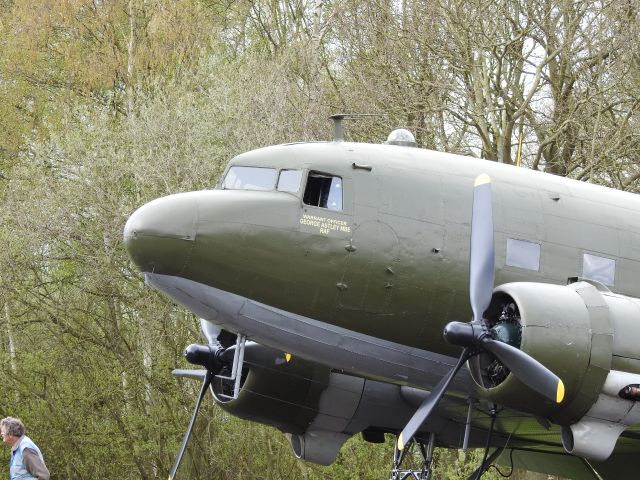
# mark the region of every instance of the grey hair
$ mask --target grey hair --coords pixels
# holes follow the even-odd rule
[[[25,427],[21,420],[17,418],[7,417],[0,420],[0,429],[4,430],[4,433],[10,435],[17,437],[22,437],[25,433]]]

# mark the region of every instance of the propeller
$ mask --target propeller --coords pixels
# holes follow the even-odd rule
[[[169,475],[169,480],[173,480],[174,479],[181,462],[184,453],[191,435],[192,430],[200,408],[201,402],[204,397],[215,374],[209,370],[207,370],[192,416],[181,446],[172,469]]]
[[[206,373],[194,409],[190,422],[186,431],[179,451],[172,469],[169,475],[169,480],[173,480],[178,470],[192,432],[200,407],[202,401],[213,379],[220,371],[224,364],[223,354],[225,350],[217,341],[217,337],[220,332],[220,329],[204,319],[201,319],[201,327],[204,335],[208,342],[208,345],[191,344],[185,350],[184,356],[190,363],[202,366],[206,368]]]
[[[558,403],[562,402],[564,395],[564,385],[557,376],[532,357],[517,348],[493,338],[493,333],[482,316],[491,303],[495,274],[494,245],[491,182],[489,175],[483,174],[476,178],[474,188],[471,227],[471,235],[469,269],[469,290],[473,319],[470,323],[450,322],[444,329],[443,336],[447,342],[463,347],[462,353],[453,369],[439,382],[429,396],[425,399],[399,435],[397,444],[398,450],[403,450],[440,401],[456,374],[468,359],[484,351],[491,353],[499,360],[524,384],[546,397]]]

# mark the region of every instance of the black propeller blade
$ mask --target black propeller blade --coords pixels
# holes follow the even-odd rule
[[[190,423],[183,439],[181,447],[178,453],[173,467],[169,475],[169,480],[173,480],[180,465],[184,453],[191,435],[192,430],[200,408],[201,402],[204,397],[215,374],[208,369],[202,385],[201,390],[194,409]]]
[[[539,362],[532,357],[520,350],[506,343],[495,340],[489,337],[482,338],[483,348],[490,352],[496,357],[518,378],[529,387],[546,397],[560,404],[564,397],[564,384],[559,378]]]
[[[475,179],[474,189],[471,228],[470,258],[469,262],[470,300],[474,318],[470,323],[450,322],[444,329],[444,337],[449,343],[465,347],[456,365],[440,382],[418,409],[400,434],[397,445],[400,451],[409,443],[417,431],[436,407],[455,375],[466,361],[473,356],[485,350],[493,354],[518,378],[529,387],[559,404],[564,398],[564,385],[558,377],[536,360],[521,350],[493,338],[483,316],[491,301],[494,284],[495,270],[491,181],[488,175],[482,174]]]
[[[190,422],[183,439],[181,447],[178,453],[173,467],[169,475],[169,480],[173,480],[179,467],[193,429],[200,407],[202,401],[214,377],[219,373],[222,368],[224,363],[223,358],[224,349],[218,343],[216,339],[221,330],[206,320],[201,320],[201,327],[204,335],[208,342],[208,345],[191,344],[185,350],[184,356],[190,363],[200,365],[206,367],[206,373]]]
[[[432,410],[436,407],[455,375],[464,364],[472,355],[469,349],[465,348],[453,369],[444,377],[440,381],[414,414],[399,436],[397,445],[399,450],[403,450],[404,446],[409,443],[417,431],[426,420],[430,414]]]

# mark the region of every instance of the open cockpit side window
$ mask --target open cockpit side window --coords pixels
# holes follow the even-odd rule
[[[309,173],[303,199],[305,204],[333,210],[341,211],[343,207],[342,178],[328,174],[319,172],[311,171]]]

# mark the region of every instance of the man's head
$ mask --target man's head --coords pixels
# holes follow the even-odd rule
[[[20,419],[15,418],[11,417],[6,417],[0,421],[0,432],[2,436],[4,442],[12,446],[23,436],[25,432],[25,428],[23,424]]]

